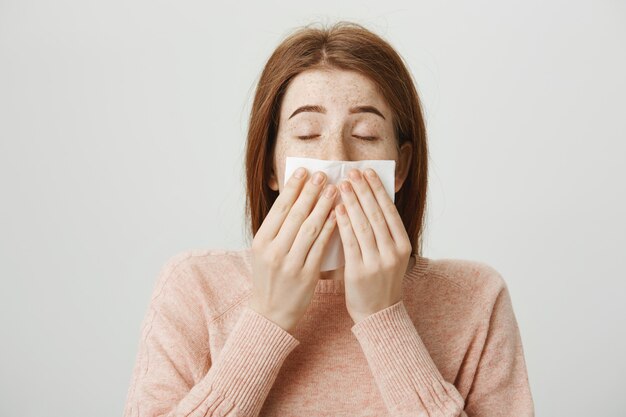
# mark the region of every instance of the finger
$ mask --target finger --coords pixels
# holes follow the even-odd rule
[[[350,260],[351,264],[356,262],[363,263],[361,251],[359,244],[353,230],[350,219],[348,215],[344,204],[340,203],[334,208],[337,216],[337,225],[339,229],[343,249],[346,260]]]
[[[302,189],[308,175],[308,171],[302,167],[298,167],[304,169],[302,178],[295,177],[299,170],[295,170],[276,199],[255,235],[255,239],[269,244],[275,238]]]
[[[401,217],[397,210],[395,204],[391,199],[375,171],[371,169],[367,169],[364,176],[369,184],[374,195],[382,211],[392,238],[396,246],[399,247],[407,238],[407,234]],[[371,176],[367,174],[372,174]]]
[[[351,184],[361,207],[373,231],[377,248],[381,254],[387,251],[395,250],[395,244],[391,236],[385,217],[379,204],[369,184],[357,169],[352,170],[360,175],[356,178],[350,177]]]
[[[301,226],[297,234],[289,252],[293,256],[293,260],[296,264],[301,266],[305,264],[310,256],[308,256],[313,244],[319,239],[318,235],[320,234],[325,224],[334,205],[334,200],[338,193],[336,187],[332,184],[328,184],[322,193],[311,213]]]
[[[302,225],[309,216],[317,201],[326,180],[326,175],[320,171],[312,175],[310,179],[306,182],[302,191],[293,205],[272,244],[279,253],[284,255],[290,252],[295,238],[299,232]],[[317,174],[321,174],[322,182],[317,184],[313,182],[317,176]]]
[[[364,258],[374,259],[379,257],[377,245],[373,231],[368,219],[362,209],[355,193],[349,181],[341,181],[341,197],[345,205],[353,231],[359,244],[361,253]]]
[[[321,270],[322,256],[335,229],[336,225],[336,214],[334,208],[329,214],[319,235],[312,245],[306,258],[303,269],[307,269],[317,271]]]

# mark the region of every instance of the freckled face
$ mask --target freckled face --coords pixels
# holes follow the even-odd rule
[[[397,140],[394,133],[391,110],[371,80],[357,71],[331,70],[308,70],[297,75],[290,83],[286,91],[281,104],[279,123],[273,161],[274,174],[269,181],[269,186],[274,190],[282,191],[286,156],[290,156],[332,160],[395,159],[397,164],[401,164],[397,147]],[[318,106],[318,111],[313,110],[297,111],[303,106]],[[360,106],[367,106],[369,111],[354,109]],[[396,193],[401,186],[396,177]]]

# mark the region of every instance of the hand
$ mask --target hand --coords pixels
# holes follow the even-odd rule
[[[340,182],[341,197],[344,203],[338,204],[335,211],[346,262],[344,271],[345,293],[347,310],[355,323],[402,300],[402,282],[411,256],[412,246],[401,218],[394,204],[374,170],[367,169],[373,173],[373,177],[363,176],[356,168],[350,172],[350,180]],[[349,190],[344,192],[343,185],[347,184]]]
[[[328,177],[322,172],[318,173],[322,175],[322,181],[319,185],[312,182],[314,176],[306,182],[307,170],[301,180],[294,176],[290,178],[272,206],[256,234],[252,244],[253,291],[248,306],[291,333],[309,305],[319,278],[322,256],[335,226],[335,218],[332,210],[337,191],[333,183],[327,186],[322,196],[319,195]],[[324,195],[327,190],[334,192],[331,196]]]

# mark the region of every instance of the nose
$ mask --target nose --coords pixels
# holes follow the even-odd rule
[[[336,133],[327,138],[327,139],[322,146],[322,159],[329,160],[340,160],[344,161],[351,160],[352,155],[341,133]]]

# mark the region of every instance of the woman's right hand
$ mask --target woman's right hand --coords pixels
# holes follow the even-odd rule
[[[308,308],[320,275],[322,256],[336,223],[334,208],[334,203],[337,190],[335,185],[329,184],[324,188],[327,178],[323,172],[316,172],[322,176],[322,183],[313,184],[314,175],[307,181],[308,173],[304,168],[304,176],[299,179],[292,175],[275,201],[253,239],[252,247],[253,291],[248,306],[291,333]],[[333,193],[329,198],[325,195],[329,190]]]

